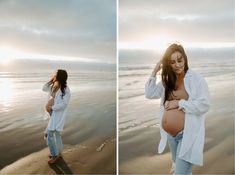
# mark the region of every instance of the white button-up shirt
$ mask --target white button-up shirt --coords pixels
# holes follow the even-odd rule
[[[65,118],[68,104],[71,96],[69,87],[67,86],[65,90],[65,94],[62,99],[62,93],[60,89],[58,89],[55,95],[54,101],[54,105],[52,107],[52,113],[49,120],[47,128],[47,130],[50,130],[63,131],[63,129],[65,122]],[[51,86],[50,86],[46,83],[43,87],[42,91],[48,92],[48,97],[50,97],[51,93]]]
[[[205,134],[205,119],[204,115],[209,109],[210,104],[209,99],[209,93],[207,84],[203,77],[199,74],[189,69],[185,75],[184,80],[184,85],[187,92],[189,96],[188,101],[183,99],[179,100],[179,109],[182,109],[185,113],[184,131],[180,150],[179,154],[179,158],[197,165],[203,165],[203,153]],[[156,99],[161,98],[160,109],[160,131],[161,139],[158,148],[158,153],[162,153],[164,151],[167,141],[167,133],[163,130],[162,125],[162,118],[164,113],[164,109],[163,102],[165,94],[165,88],[160,80],[156,85],[156,77],[150,77],[145,86],[145,94],[146,98],[152,99]]]

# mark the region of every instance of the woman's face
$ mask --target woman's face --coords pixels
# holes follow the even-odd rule
[[[57,72],[57,70],[53,72],[51,76],[53,78],[53,82],[57,81],[56,80]]]
[[[170,64],[172,69],[176,74],[180,74],[184,72],[185,62],[185,60],[182,55],[179,51],[174,52],[171,56],[170,60]]]

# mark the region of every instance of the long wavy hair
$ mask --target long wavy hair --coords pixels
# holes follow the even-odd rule
[[[62,93],[62,99],[65,94],[65,90],[67,86],[67,81],[68,75],[66,71],[67,70],[58,69],[57,72],[55,80],[59,82],[60,86],[60,89]]]
[[[48,83],[51,87],[52,89],[53,87],[55,82],[58,81],[59,83],[60,89],[62,93],[61,98],[62,96],[62,99],[65,94],[65,90],[67,86],[67,81],[68,75],[66,71],[67,70],[58,69],[56,73],[55,77],[52,78]]]
[[[162,58],[162,74],[161,74],[163,85],[165,88],[165,96],[163,104],[169,99],[170,95],[172,95],[173,91],[176,90],[176,75],[172,68],[170,63],[171,57],[172,54],[177,51],[181,53],[183,58],[185,62],[184,69],[185,73],[187,72],[188,68],[188,63],[187,56],[185,52],[183,47],[179,44],[173,43],[175,44],[171,44],[166,50]]]

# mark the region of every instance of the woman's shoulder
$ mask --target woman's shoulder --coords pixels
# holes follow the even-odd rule
[[[186,72],[186,77],[190,77],[195,80],[201,80],[205,78],[200,74],[200,73],[193,70],[192,69],[188,69],[187,74]]]
[[[200,85],[198,84],[203,85],[201,84],[207,85],[207,83],[204,77],[199,73],[190,69],[189,69],[187,73],[189,74],[188,77],[189,77],[188,79],[188,83],[189,83],[196,87],[196,85]]]

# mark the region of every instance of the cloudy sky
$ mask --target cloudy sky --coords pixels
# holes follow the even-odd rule
[[[90,60],[112,63],[116,62],[116,0],[0,0],[0,59],[4,59],[8,57],[55,58],[74,59],[92,61]]]
[[[119,47],[122,49],[154,49],[163,47],[168,43],[178,41],[187,47],[235,47],[235,0],[201,0],[197,1],[191,0],[174,0],[176,1],[168,0],[119,0]]]

